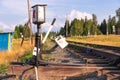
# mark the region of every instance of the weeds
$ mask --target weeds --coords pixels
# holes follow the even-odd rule
[[[42,59],[48,61],[51,59],[52,54],[42,54]]]
[[[8,66],[6,65],[0,65],[0,74],[3,73],[5,73],[7,70]]]

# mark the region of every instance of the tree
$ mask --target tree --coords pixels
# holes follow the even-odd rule
[[[75,31],[76,33],[75,29],[76,31],[75,25],[75,21],[74,19],[71,23],[71,36],[75,36],[76,35]]]
[[[100,25],[98,23],[97,28],[97,35],[101,35],[102,33],[100,29]]]
[[[84,21],[82,18],[81,20],[77,19],[73,19],[75,20],[71,21],[71,24],[66,24],[70,22],[66,21],[65,23],[65,26],[60,29],[60,33],[64,35],[75,36],[83,36],[83,35],[87,36],[92,35],[101,34],[101,33],[100,29],[103,29],[101,28],[99,28],[98,25],[97,21],[97,17],[94,13],[93,15],[93,19],[91,20],[87,20],[87,16]],[[101,26],[99,27],[104,26],[102,24],[105,24],[106,22],[105,20],[105,23],[102,23]],[[103,31],[104,33],[104,30]]]
[[[25,38],[29,38],[30,36],[30,29],[25,23],[23,32],[25,33],[24,36]],[[25,30],[26,27],[27,30]]]
[[[62,35],[65,36],[65,28],[63,27],[62,26],[58,35]]]
[[[71,23],[71,35],[74,36],[81,36],[83,34],[83,30],[84,20],[80,19],[82,20],[74,19]]]
[[[83,26],[83,34],[81,34],[87,36],[88,32],[87,24],[87,20],[86,18]]]
[[[83,30],[84,20],[82,19],[80,20],[78,20],[78,26],[79,36],[82,36],[83,32]]]
[[[118,21],[116,25],[116,34],[120,34],[120,21]]]
[[[17,38],[21,38],[21,33],[24,34],[24,36],[25,38],[29,38],[30,37],[30,28],[27,25],[22,25],[20,24],[19,26],[15,26],[15,30],[14,30],[14,37],[16,40]],[[26,31],[25,31],[25,28],[26,28]],[[25,34],[24,33],[25,33]]]
[[[24,27],[26,26],[20,25],[19,24],[19,29],[20,33],[23,33],[24,31]]]
[[[111,22],[112,30],[112,34],[116,33],[115,32],[116,20],[115,16],[113,16]],[[113,26],[114,26],[114,27],[113,28]]]
[[[96,35],[98,30],[96,29],[98,29],[97,26],[97,17],[94,13],[93,15],[92,13],[93,18],[92,22],[93,21],[90,32],[91,32],[92,35]]]
[[[21,37],[20,33],[19,28],[18,26],[15,26],[14,35],[15,40],[16,39]]]
[[[83,35],[90,36],[91,32],[92,20],[86,20],[88,21],[85,20],[84,26],[84,30]]]
[[[103,34],[107,34],[107,24],[105,18],[101,24],[100,29]]]

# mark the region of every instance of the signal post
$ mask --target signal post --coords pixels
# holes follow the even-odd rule
[[[33,8],[33,23],[37,25],[37,31],[35,41],[36,53],[35,57],[36,55],[36,61],[35,59],[36,63],[35,69],[36,75],[36,80],[38,80],[38,74],[37,69],[39,64],[39,60],[40,56],[39,56],[41,52],[41,48],[42,44],[41,46],[42,40],[41,42],[42,38],[42,35],[41,37],[42,33],[41,24],[45,23],[46,17],[46,13],[45,8],[46,10],[46,4],[38,4],[36,5],[35,5],[31,8]]]

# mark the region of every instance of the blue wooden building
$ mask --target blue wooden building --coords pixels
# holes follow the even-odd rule
[[[13,32],[7,32],[5,33],[0,33],[0,51],[8,51],[12,50],[12,42]]]

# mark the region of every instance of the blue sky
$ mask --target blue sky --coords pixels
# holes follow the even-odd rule
[[[30,0],[31,6],[35,5],[36,4],[40,4],[42,3],[47,4],[46,10],[47,14],[47,18],[46,22],[48,23],[52,23],[51,22],[54,17],[58,19],[57,20],[55,24],[54,30],[59,30],[59,29],[65,22],[66,16],[68,15],[74,18],[76,16],[80,14],[85,13],[92,15],[90,14],[94,14],[93,13],[97,15],[98,22],[100,23],[103,19],[108,19],[109,15],[114,16],[116,15],[115,11],[119,8],[120,8],[120,0]],[[27,10],[27,0],[0,0],[0,29],[4,30],[2,31],[7,31],[14,30],[14,27],[15,25],[24,24],[27,20],[28,15]],[[48,28],[44,29],[45,30]]]

